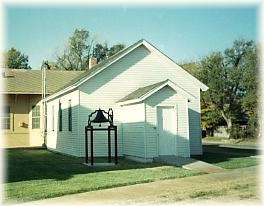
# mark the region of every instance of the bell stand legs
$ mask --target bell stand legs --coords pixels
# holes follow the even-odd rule
[[[108,126],[108,162],[111,163],[111,133],[110,126]]]
[[[87,127],[85,127],[85,163],[88,164],[88,138],[87,131]]]
[[[91,163],[92,167],[94,164],[94,160],[93,147],[93,128],[91,125],[91,134],[90,132],[91,136],[90,138],[91,138],[90,148],[91,146],[90,152],[91,150]]]
[[[114,126],[115,140],[115,164],[119,163],[118,162],[118,158],[117,149],[117,126]]]
[[[114,161],[116,165],[118,162],[117,142],[117,126],[110,126],[106,129],[100,129],[96,128],[94,129],[93,126],[86,126],[85,129],[85,162],[87,165],[89,160],[88,147],[88,131],[90,131],[90,156],[91,166],[95,165],[94,164],[94,130],[104,130],[108,130],[108,162],[111,163],[111,158],[112,160],[111,153],[111,130],[114,130],[115,152]]]

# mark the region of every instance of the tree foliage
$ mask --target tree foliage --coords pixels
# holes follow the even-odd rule
[[[189,62],[187,63],[186,63],[179,65],[183,68],[189,73],[193,76],[197,78],[199,78],[199,62]]]
[[[256,47],[252,41],[238,40],[234,42],[233,47],[226,49],[223,53],[217,52],[213,53],[206,57],[200,62],[199,71],[198,70],[200,80],[206,84],[210,89],[202,94],[202,102],[206,103],[205,107],[206,109],[205,116],[210,114],[207,112],[211,111],[215,114],[221,114],[221,116],[224,120],[230,132],[231,132],[233,127],[237,127],[243,119],[248,118],[248,122],[253,121],[255,125],[251,127],[256,129],[257,116],[256,118],[257,112],[256,110],[257,106],[257,81],[256,77],[257,67],[257,58]],[[217,125],[217,118],[215,122]]]
[[[65,48],[62,54],[58,55],[55,64],[50,68],[54,69],[71,70],[80,70],[89,69],[89,59],[94,56],[97,60],[98,63],[104,60],[113,55],[121,50],[125,47],[123,44],[116,44],[109,48],[106,43],[102,44],[98,42],[96,43],[94,38],[88,30],[82,29],[75,29],[74,33],[69,39]]]
[[[97,43],[94,48],[93,53],[93,57],[95,57],[96,58],[98,62],[100,62],[112,56],[120,51],[125,48],[125,45],[123,44],[116,44],[109,48],[108,49],[108,45],[106,43],[102,44],[101,43]]]
[[[12,48],[8,50],[5,54],[5,61],[4,66],[8,68],[15,69],[31,69],[31,68],[28,63],[28,56],[24,54],[18,50],[13,47]]]
[[[100,62],[104,60],[108,57],[108,47],[106,43],[104,44],[97,43],[94,48],[93,53],[93,57],[95,57],[96,58],[98,62]]]
[[[203,128],[212,132],[218,128],[220,124],[221,125],[222,125],[224,120],[223,119],[220,112],[214,108],[216,107],[205,99],[206,98],[201,98],[201,123],[202,128]],[[192,75],[199,79],[200,79],[200,72],[201,65],[200,67],[200,62],[190,62],[181,65],[184,69]],[[202,92],[202,97],[203,97],[203,93]]]
[[[113,45],[113,46],[109,48],[108,53],[109,58],[111,56],[112,56],[125,48],[125,45],[123,44],[115,44],[117,45]]]
[[[75,29],[73,35],[69,38],[68,43],[62,54],[57,56],[56,64],[56,68],[58,69],[67,70],[82,70],[88,67],[89,63],[89,58],[90,58],[92,54],[92,50],[94,42],[93,38],[90,35],[89,31],[82,29]]]

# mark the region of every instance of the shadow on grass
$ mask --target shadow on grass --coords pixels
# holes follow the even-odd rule
[[[5,149],[6,163],[6,176],[5,181],[6,183],[22,181],[37,180],[48,179],[65,180],[70,178],[78,174],[85,174],[97,172],[113,171],[118,170],[136,169],[145,168],[151,168],[163,165],[159,163],[142,163],[136,162],[123,158],[119,158],[119,162],[118,165],[112,166],[106,166],[104,167],[100,166],[92,168],[82,164],[84,162],[84,158],[79,158],[75,157],[67,156],[49,151],[45,149],[36,149],[24,148],[18,149]],[[96,158],[94,162],[107,162],[107,158]]]
[[[62,180],[66,180],[78,174],[87,174],[97,172],[102,172],[122,170],[146,168],[152,168],[164,165],[163,163],[142,163],[136,162],[123,158],[119,158],[119,164],[114,166],[96,167],[92,168],[82,164],[84,162],[84,158],[78,158],[51,152],[45,149],[40,149],[21,148],[17,149],[5,149],[6,163],[6,176],[5,181],[6,183],[23,181],[38,180],[49,179]],[[238,158],[254,156],[258,154],[257,149],[245,149],[224,147],[219,145],[213,144],[215,145],[204,145],[203,148],[204,152],[203,156],[194,158],[213,164],[227,161],[231,158]],[[107,158],[96,158],[94,162],[107,162]]]
[[[256,149],[252,149],[234,148],[217,144],[206,144],[208,145],[203,145],[203,155],[201,156],[196,156],[193,158],[197,159],[210,163],[214,164],[215,163],[219,163],[227,161],[232,158],[238,158],[249,157],[260,154],[258,153],[260,152]]]

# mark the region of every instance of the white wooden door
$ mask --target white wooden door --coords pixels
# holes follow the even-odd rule
[[[158,145],[159,155],[175,155],[176,150],[175,146],[176,130],[177,125],[176,116],[176,112],[174,108],[175,107],[158,107],[157,113],[158,125]]]

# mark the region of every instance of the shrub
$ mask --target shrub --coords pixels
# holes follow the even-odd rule
[[[229,138],[232,139],[245,139],[247,136],[247,131],[246,127],[243,127],[237,124],[234,124],[230,130],[231,131],[227,131],[230,133]]]

